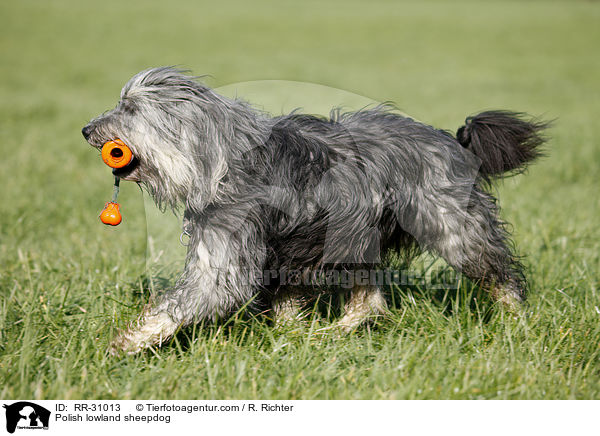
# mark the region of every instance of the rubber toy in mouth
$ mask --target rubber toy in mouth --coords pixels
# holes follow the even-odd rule
[[[101,155],[104,162],[111,168],[122,168],[128,165],[133,160],[133,154],[127,145],[119,139],[115,139],[105,143],[102,148]]]

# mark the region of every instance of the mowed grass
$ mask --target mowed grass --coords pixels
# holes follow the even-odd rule
[[[0,3],[0,168],[2,180],[0,226],[0,398],[63,399],[120,398],[225,399],[244,398],[315,399],[600,399],[600,245],[598,184],[600,163],[600,56],[600,4],[596,2],[314,2],[279,2],[271,4],[119,1],[25,1]],[[502,182],[497,189],[505,218],[513,224],[516,245],[525,258],[531,288],[527,315],[517,319],[495,308],[481,291],[464,282],[458,291],[445,293],[426,288],[400,287],[390,289],[391,316],[344,337],[322,330],[335,320],[321,311],[310,315],[304,325],[277,331],[264,318],[236,316],[215,326],[208,325],[186,330],[164,348],[136,356],[112,357],[105,351],[117,328],[132,320],[148,298],[146,222],[142,196],[135,185],[123,184],[120,199],[126,221],[117,228],[104,228],[96,217],[111,193],[111,174],[79,133],[88,119],[115,105],[122,84],[137,71],[150,66],[175,64],[187,67],[213,87],[252,80],[278,79],[317,83],[363,95],[378,101],[394,100],[402,110],[426,122],[454,131],[469,114],[488,108],[511,108],[558,120],[549,132],[548,156],[522,176]],[[155,284],[174,281],[177,267],[154,240],[148,249]]]

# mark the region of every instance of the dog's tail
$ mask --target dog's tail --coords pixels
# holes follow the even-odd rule
[[[550,123],[533,119],[525,120],[526,115],[522,113],[506,111],[487,111],[465,119],[465,125],[459,128],[456,135],[458,142],[477,156],[481,161],[480,174],[487,180],[504,175],[510,175],[524,171],[527,165],[541,155],[540,146],[547,140],[542,134],[543,130],[549,127]]]

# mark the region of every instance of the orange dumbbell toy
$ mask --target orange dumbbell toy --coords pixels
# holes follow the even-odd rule
[[[133,154],[129,147],[119,138],[107,142],[102,146],[101,154],[103,161],[110,167],[114,169],[122,168],[130,164],[133,159]],[[119,177],[115,176],[113,195],[111,202],[107,202],[99,217],[103,223],[107,225],[116,226],[120,224],[122,219],[119,209],[119,204],[116,202],[119,190]]]
[[[119,139],[115,139],[107,142],[103,145],[101,153],[103,161],[111,168],[123,168],[131,162],[133,158],[133,154],[127,145]]]
[[[120,224],[122,220],[122,217],[119,210],[119,204],[116,202],[119,190],[119,186],[120,178],[115,176],[115,180],[114,185],[112,201],[106,203],[104,208],[99,216],[102,223],[107,225],[116,226]]]

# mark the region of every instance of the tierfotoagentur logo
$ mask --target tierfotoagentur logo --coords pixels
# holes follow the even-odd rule
[[[23,402],[17,402],[10,405],[4,405],[6,417],[6,430],[10,433],[14,433],[16,429],[24,429],[29,430],[42,429],[47,430],[49,425],[50,411],[43,407],[31,402],[21,401]]]

